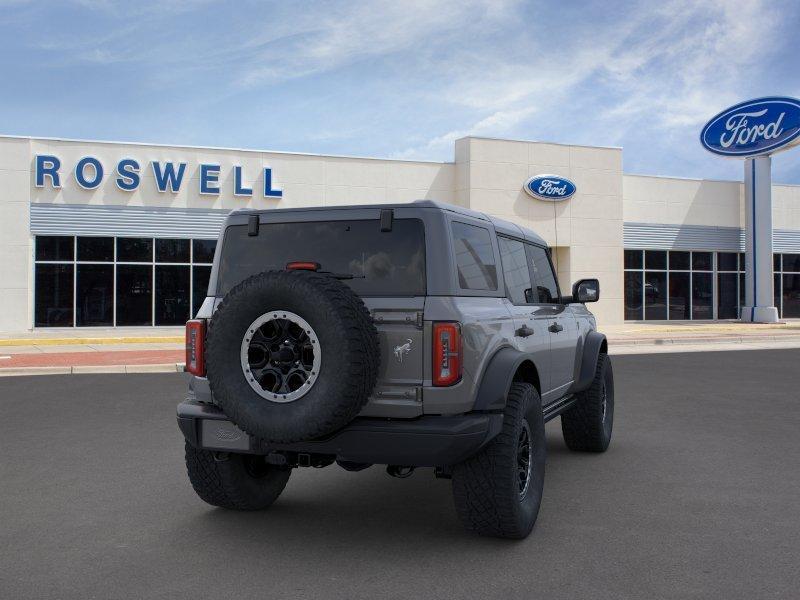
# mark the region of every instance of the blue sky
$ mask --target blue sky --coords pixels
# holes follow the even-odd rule
[[[707,154],[697,141],[702,124],[719,110],[746,98],[770,95],[800,96],[799,2],[791,0],[616,2],[525,2],[494,0],[331,2],[213,2],[196,0],[119,2],[92,0],[55,2],[0,0],[0,133],[6,134],[234,147],[448,161],[453,159],[453,139],[470,135],[624,147],[625,172],[741,180],[741,163]],[[774,157],[774,181],[800,184],[800,148]]]

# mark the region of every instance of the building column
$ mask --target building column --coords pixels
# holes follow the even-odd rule
[[[760,156],[744,160],[744,171],[746,228],[745,243],[745,304],[740,315],[743,322],[773,323],[778,321],[778,311],[774,305],[773,293],[772,220],[771,183],[771,156]]]

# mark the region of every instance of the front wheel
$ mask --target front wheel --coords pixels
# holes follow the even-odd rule
[[[265,462],[263,456],[217,452],[194,448],[187,441],[185,449],[186,464],[190,481],[197,495],[208,504],[228,509],[241,510],[260,510],[268,507],[276,500],[283,490],[291,473],[290,469],[276,467]]]
[[[574,406],[561,415],[562,430],[565,442],[568,448],[573,451],[596,452],[604,452],[609,446],[612,434],[614,413],[614,383],[611,362],[607,354],[599,354],[594,380],[588,390],[582,392]]]
[[[526,537],[532,529],[537,517],[542,497],[546,451],[543,416],[540,398],[535,386],[525,383],[513,383],[507,399],[502,431],[478,454],[453,467],[452,483],[455,506],[460,519],[466,528],[483,535],[518,539]]]

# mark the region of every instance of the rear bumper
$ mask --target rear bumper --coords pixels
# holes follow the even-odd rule
[[[185,401],[178,405],[177,416],[179,426],[186,440],[195,447],[212,450],[259,454],[280,451],[334,456],[339,460],[359,463],[388,464],[408,466],[449,466],[459,463],[478,451],[501,431],[503,417],[501,414],[476,413],[456,416],[425,416],[410,420],[394,420],[371,418],[358,418],[339,431],[322,439],[285,444],[272,444],[248,435],[237,428],[217,406],[193,401]]]

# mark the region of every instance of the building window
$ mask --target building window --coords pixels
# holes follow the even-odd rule
[[[796,253],[781,254],[781,259],[780,269],[775,278],[775,287],[776,305],[782,318],[800,318],[800,254]]]
[[[624,299],[626,320],[701,320],[738,318],[743,295],[743,279],[744,261],[741,253],[671,250],[628,250],[624,254]]]
[[[34,324],[38,327],[56,327],[181,325],[197,311],[205,298],[216,244],[216,240],[77,236],[36,236],[35,241],[35,277]]]
[[[729,253],[719,252],[717,256],[717,319],[734,319],[739,318],[740,308],[740,295],[739,291],[740,271],[744,269],[744,264],[739,264],[739,253]]]

